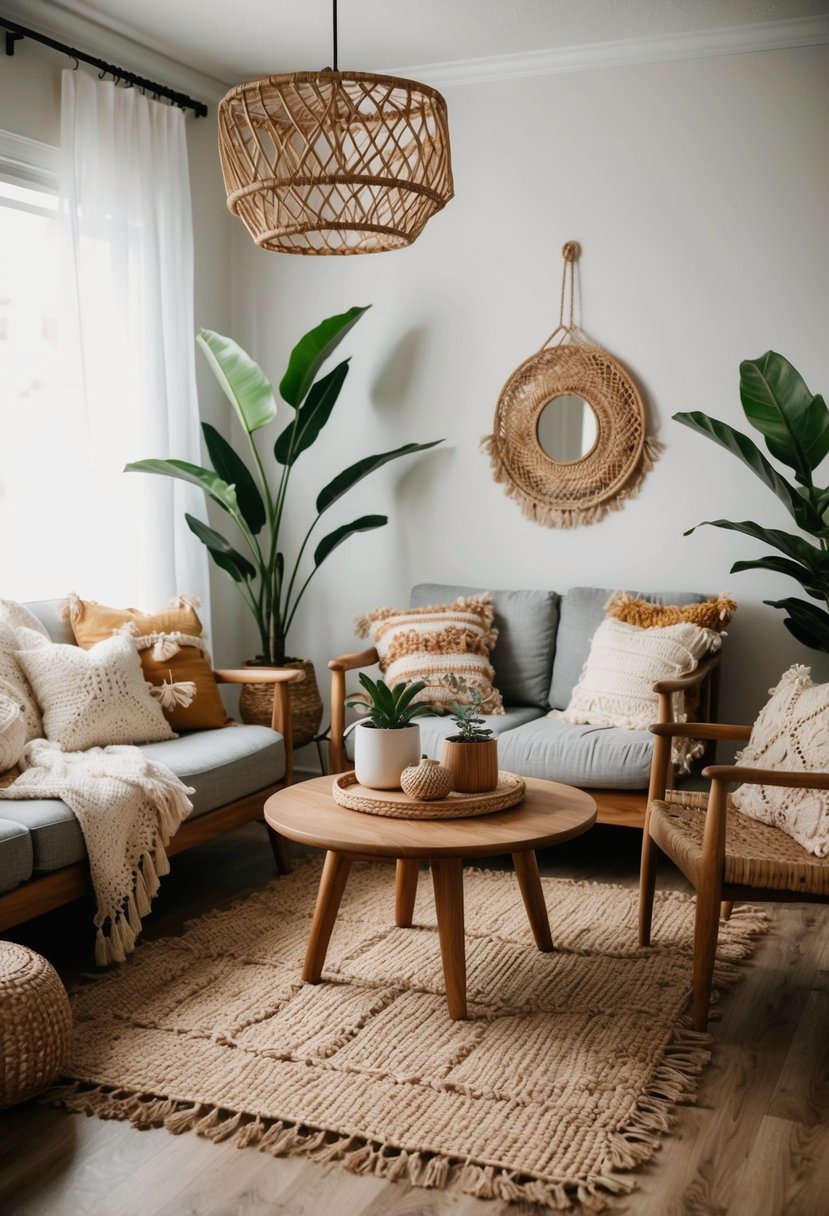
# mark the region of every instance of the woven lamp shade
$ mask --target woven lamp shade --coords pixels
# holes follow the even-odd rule
[[[439,92],[409,80],[366,73],[326,71],[275,75],[234,87],[219,105],[219,150],[229,209],[241,219],[259,247],[280,252],[324,255],[381,252],[411,245],[427,223],[453,196],[446,104]]]

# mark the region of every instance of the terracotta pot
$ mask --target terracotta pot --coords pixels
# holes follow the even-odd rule
[[[401,789],[400,777],[404,769],[418,762],[420,755],[420,728],[417,722],[398,729],[382,729],[365,722],[359,722],[355,728],[354,746],[355,772],[359,784],[372,789]]]
[[[289,685],[289,695],[294,747],[299,747],[312,741],[319,731],[323,710],[323,705],[316,680],[315,670],[312,661],[307,659],[285,661],[282,667],[303,670],[306,679],[298,683]],[[273,686],[266,684],[247,684],[242,686],[239,704],[240,718],[247,724],[271,726],[273,707]],[[261,666],[249,660],[245,665],[250,667]]]
[[[455,791],[465,793],[482,793],[495,789],[498,783],[498,760],[497,739],[493,738],[473,741],[464,741],[458,736],[452,736],[443,741],[441,764],[453,774]]]

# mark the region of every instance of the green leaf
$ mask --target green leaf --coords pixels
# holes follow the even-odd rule
[[[378,468],[396,458],[431,448],[444,441],[444,439],[421,444],[410,443],[396,449],[364,458],[347,468],[323,488],[316,500],[317,513],[322,513],[362,479]]]
[[[813,572],[798,563],[794,562],[782,557],[768,556],[763,558],[735,562],[731,567],[731,573],[755,569],[769,570],[792,578],[802,586],[803,590],[814,598],[825,602],[829,589],[829,581],[826,577],[816,579]]]
[[[397,707],[400,712],[405,711],[411,704],[414,699],[426,686],[426,682],[422,680],[410,682],[404,682],[396,687],[400,690],[397,697]]]
[[[341,544],[353,534],[376,529],[385,525],[388,521],[388,517],[381,515],[366,515],[348,524],[343,525],[330,533],[320,541],[316,548],[314,555],[315,568],[319,567],[326,558]]]
[[[276,417],[277,406],[272,387],[262,370],[246,352],[233,340],[205,329],[199,329],[197,341],[222,389],[234,407],[242,425],[248,434],[255,432]]]
[[[252,534],[257,535],[264,525],[266,518],[265,506],[258,488],[247,467],[232,447],[211,424],[204,422],[202,428],[209,457],[217,474],[227,483],[235,486],[239,509]]]
[[[124,471],[141,471],[166,476],[198,486],[225,510],[235,517],[240,514],[234,486],[228,484],[213,471],[179,460],[147,459],[125,465]]]
[[[764,435],[768,449],[773,456],[794,470],[797,478],[803,484],[811,484],[811,475],[829,451],[829,415],[822,397],[812,395],[799,373],[786,358],[773,351],[769,351],[759,359],[743,361],[740,365],[740,393],[744,411],[749,422]]]
[[[777,601],[763,601],[769,605],[789,613],[784,623],[796,639],[810,648],[829,652],[829,612],[817,608],[808,602],[794,598],[787,598]]]
[[[730,426],[699,411],[673,414],[673,419],[711,439],[740,459],[784,504],[799,526],[805,531],[818,535],[824,526],[821,516],[799,492],[777,472],[750,437],[743,434]]]
[[[329,418],[348,371],[348,359],[312,386],[305,401],[298,410],[293,420],[279,435],[274,446],[275,459],[282,465],[292,465],[300,454],[314,443]]]
[[[308,392],[322,364],[370,306],[350,308],[347,312],[326,319],[300,339],[292,351],[287,369],[279,386],[281,397],[297,409]]]
[[[233,548],[221,534],[186,512],[185,518],[190,529],[207,548],[216,564],[233,578],[237,582],[246,582],[256,577],[256,571],[252,564],[241,554]]]
[[[695,527],[713,526],[745,534],[775,548],[794,561],[802,564],[813,573],[829,571],[829,552],[821,549],[799,536],[775,529],[767,529],[750,521],[737,522],[720,519],[703,521]],[[686,530],[685,535],[690,535],[696,528]]]

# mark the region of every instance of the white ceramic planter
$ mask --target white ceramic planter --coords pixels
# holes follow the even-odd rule
[[[418,762],[420,758],[420,730],[418,722],[399,729],[379,729],[361,721],[355,728],[354,735],[355,774],[360,785],[373,789],[399,789],[401,772],[407,767]]]

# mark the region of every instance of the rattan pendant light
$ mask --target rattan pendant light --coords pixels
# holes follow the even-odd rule
[[[369,253],[398,249],[413,243],[428,222],[453,196],[446,103],[439,91],[406,79],[337,69],[337,0],[333,0],[334,69],[269,76],[234,87],[221,101],[218,112],[220,156],[229,209],[240,218],[259,247],[278,252],[321,255]]]

